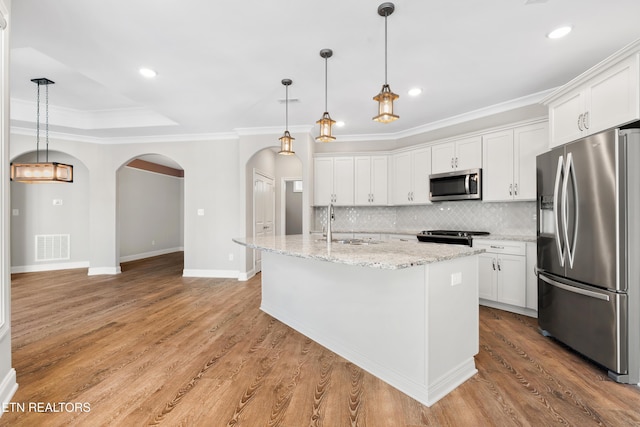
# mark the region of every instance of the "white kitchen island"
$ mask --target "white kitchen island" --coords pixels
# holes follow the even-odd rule
[[[474,357],[479,347],[478,298],[478,254],[484,251],[460,246],[413,242],[384,242],[355,245],[334,242],[330,245],[311,236],[296,235],[258,238],[234,239],[237,243],[262,251],[262,310],[424,404],[430,406],[476,373]]]

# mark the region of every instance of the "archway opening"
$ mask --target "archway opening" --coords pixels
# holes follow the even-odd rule
[[[182,272],[184,263],[184,170],[178,163],[168,157],[158,154],[145,154],[129,160],[117,170],[117,218],[119,261],[123,270],[144,266],[145,259],[168,254],[177,254],[172,257],[167,257],[167,262],[176,263],[176,269]]]

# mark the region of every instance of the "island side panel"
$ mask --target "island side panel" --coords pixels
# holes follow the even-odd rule
[[[426,268],[422,266],[395,270],[389,270],[355,266],[277,254],[264,251],[262,261],[262,310],[409,395],[424,403],[427,401],[426,368]]]
[[[479,315],[478,292],[478,255],[473,255],[437,263],[429,264],[427,276],[428,276],[428,307],[427,311],[428,333],[427,350],[429,394],[429,404],[433,404],[477,372],[474,357],[479,352]]]

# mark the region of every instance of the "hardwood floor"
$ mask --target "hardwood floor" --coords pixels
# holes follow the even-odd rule
[[[85,270],[13,275],[12,304],[13,361],[19,385],[11,410],[0,417],[0,425],[23,426],[140,426],[144,425],[191,426],[325,426],[388,426],[591,425],[626,426],[640,424],[640,388],[611,382],[604,371],[538,333],[535,319],[483,307],[480,311],[480,349],[476,359],[479,373],[429,409],[260,311],[260,277],[244,282],[219,279],[182,278],[182,253],[178,253],[124,264],[122,274],[115,276],[87,276]]]

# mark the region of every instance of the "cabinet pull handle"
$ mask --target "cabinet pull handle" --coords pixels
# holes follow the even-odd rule
[[[490,245],[490,248],[497,249],[504,249],[504,246]]]
[[[514,195],[517,196],[518,194],[518,184],[516,184],[518,183],[514,184]]]
[[[415,200],[414,199],[414,195],[413,191],[411,192],[410,193],[411,197],[411,201]]]
[[[492,265],[494,272],[496,269],[496,260],[494,259],[492,259]]]
[[[452,156],[451,161],[451,168],[454,168],[454,159]]]
[[[582,119],[583,125],[583,126],[585,129],[589,129],[589,112],[585,112],[583,115],[583,121]]]
[[[513,194],[512,192],[513,186],[511,183],[509,186],[509,195],[512,196]]]
[[[457,169],[458,165],[458,157],[456,157],[455,160],[455,166]]]
[[[501,271],[501,268],[500,259],[498,259],[497,264],[498,270]]]
[[[582,123],[583,119],[583,114],[580,114],[578,118],[578,120],[577,124],[580,131],[584,131]]]

